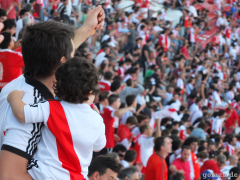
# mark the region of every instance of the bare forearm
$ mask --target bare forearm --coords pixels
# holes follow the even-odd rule
[[[161,136],[160,124],[160,120],[157,120],[156,124],[157,122],[157,127],[156,125],[157,128],[155,133],[155,137],[154,141],[159,137]]]
[[[83,26],[82,26],[75,31],[75,36],[73,40],[73,45],[74,43],[75,48],[77,48],[91,35],[89,35],[91,30],[84,26],[84,23]]]
[[[20,99],[16,98],[14,99],[9,102],[12,109],[12,111],[14,115],[19,121],[24,122],[25,122],[24,110],[24,106],[27,104],[23,103],[23,101],[19,98]]]
[[[169,168],[169,170],[173,173],[179,172],[178,171],[174,165],[171,165]]]
[[[126,112],[128,112],[126,111],[133,109],[130,107],[126,107],[128,108],[122,108],[118,110],[115,111],[114,116],[119,117],[120,117]]]

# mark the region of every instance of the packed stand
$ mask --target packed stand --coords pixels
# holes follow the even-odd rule
[[[28,0],[20,2],[16,0],[1,0],[0,19],[0,49],[0,114],[1,143],[0,162],[0,179],[80,179],[99,180],[103,179],[160,180],[239,179],[240,169],[240,120],[240,102],[239,31],[239,2],[234,0],[226,1],[196,1],[184,0],[134,1],[130,8],[123,5],[129,1],[69,0]],[[153,10],[156,4],[161,6],[160,11]]]

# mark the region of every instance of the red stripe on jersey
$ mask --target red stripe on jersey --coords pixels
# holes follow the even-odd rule
[[[56,138],[56,140],[58,155],[59,161],[63,162],[62,163],[62,167],[67,170],[69,171],[70,177],[71,180],[82,180],[85,178],[84,177],[81,173],[81,167],[79,159],[75,151],[74,147],[71,133],[67,119],[63,108],[60,102],[56,101],[49,101],[50,109],[50,113],[49,118],[47,122],[47,125],[49,129],[53,134]]]
[[[168,111],[173,112],[178,112],[174,109],[169,108]]]

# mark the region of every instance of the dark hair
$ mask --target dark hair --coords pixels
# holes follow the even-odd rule
[[[222,109],[220,111],[219,109],[218,116],[220,116],[224,115],[226,111]]]
[[[185,110],[185,106],[180,106],[179,112],[180,111],[184,111]]]
[[[131,106],[135,100],[136,99],[136,95],[128,95],[126,98],[126,102],[127,106]]]
[[[233,134],[230,134],[228,138],[228,142],[230,145],[233,140],[234,136]]]
[[[117,90],[121,87],[121,81],[113,81],[111,85],[111,89],[110,87],[111,92],[113,92]]]
[[[123,180],[127,178],[125,177],[132,178],[133,174],[137,172],[138,172],[138,170],[136,166],[129,166],[129,167],[121,169],[121,170],[118,175],[118,178],[121,180]]]
[[[109,96],[108,99],[109,105],[111,105],[115,102],[116,102],[119,97],[118,95],[113,94]]]
[[[108,98],[109,92],[107,91],[101,91],[99,94],[99,102],[101,102]]]
[[[8,29],[12,29],[14,26],[16,29],[16,23],[12,20],[8,19],[3,22],[4,25],[4,29],[3,27],[2,32],[6,31]]]
[[[182,146],[182,151],[185,149],[190,150],[190,147],[188,146]]]
[[[128,86],[132,86],[133,80],[132,79],[128,79],[126,82],[127,87]]]
[[[172,135],[176,135],[180,132],[176,129],[172,129],[171,134]]]
[[[0,43],[0,48],[3,49],[8,49],[8,47],[10,43],[12,40],[12,38],[11,33],[7,32],[2,32],[4,33],[0,33],[4,36],[4,39],[2,43]]]
[[[165,140],[166,137],[162,136],[157,138],[156,137],[154,149],[156,151],[160,151],[162,146],[166,145],[165,144],[164,140]]]
[[[105,71],[104,78],[106,80],[111,80],[113,75],[111,71],[107,71],[106,73]]]
[[[21,9],[19,14],[20,16],[20,17],[26,13],[26,12],[30,12],[24,8],[22,9]]]
[[[198,138],[194,137],[195,136],[191,136],[187,138],[183,144],[183,146],[189,146],[194,142],[200,143],[198,142]]]
[[[124,155],[124,160],[128,162],[132,162],[136,159],[137,155],[136,151],[134,150],[127,150],[125,156]]]
[[[1,7],[0,9],[0,17],[5,16],[7,16],[7,14],[6,10],[2,9]]]
[[[98,93],[99,89],[97,85],[98,83],[99,78],[98,73],[96,68],[93,64],[86,60],[78,57],[74,57],[65,63],[60,66],[56,72],[56,83],[54,86],[54,91],[56,95],[58,98],[68,102],[75,103],[83,103],[83,102],[88,100],[88,96],[91,90],[94,95]]]
[[[185,178],[183,174],[178,172],[177,173],[173,173],[169,178],[169,180],[184,180]]]
[[[109,157],[102,156],[98,157],[92,160],[92,161],[89,167],[88,168],[88,177],[90,177],[95,173],[93,172],[98,172],[100,176],[104,175],[105,174],[107,169],[111,169],[114,172],[118,173],[120,169],[119,165],[114,159],[110,157]]]
[[[120,150],[122,152],[126,152],[127,150],[125,146],[121,144],[118,144],[114,146],[113,151],[114,152],[118,153]]]
[[[173,139],[172,144],[172,150],[175,151],[179,149],[181,145],[181,141],[178,136],[172,134],[171,138]],[[175,137],[177,138],[172,138]]]
[[[141,125],[139,129],[141,134],[143,134],[146,129],[147,131],[148,127],[147,123],[146,123],[142,125]]]
[[[137,125],[138,123],[138,121],[136,117],[135,116],[131,116],[127,118],[126,124],[130,123],[132,125]]]
[[[24,72],[31,77],[36,78],[46,78],[54,74],[56,69],[60,64],[61,57],[65,57],[68,61],[71,57],[71,53],[73,50],[73,48],[71,40],[74,36],[74,31],[69,25],[53,21],[43,21],[45,22],[40,22],[30,26],[27,26],[24,33],[22,44],[22,50],[23,58],[25,66]]]
[[[147,119],[147,116],[140,114],[138,116],[137,114],[137,118],[139,125],[143,120]]]

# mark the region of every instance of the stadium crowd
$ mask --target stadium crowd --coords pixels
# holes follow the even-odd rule
[[[194,180],[205,179],[240,180],[240,54],[240,2],[236,0],[196,0],[134,0],[131,8],[123,9],[124,0],[11,0],[0,0],[0,113],[0,180],[48,180],[52,179],[91,180]],[[155,3],[163,7],[157,12],[151,8]],[[175,12],[179,17],[171,17]]]

